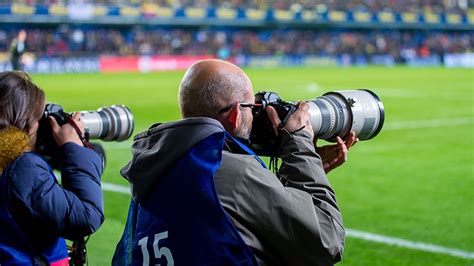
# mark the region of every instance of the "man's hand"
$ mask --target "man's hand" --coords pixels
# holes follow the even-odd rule
[[[284,128],[291,133],[302,129],[306,131],[311,135],[311,139],[314,139],[314,144],[316,148],[316,152],[321,156],[324,170],[327,173],[346,162],[349,148],[356,144],[359,141],[354,132],[350,132],[344,141],[339,137],[336,138],[337,143],[332,145],[328,145],[321,147],[316,146],[317,139],[314,138],[314,132],[311,123],[311,116],[308,111],[309,109],[309,104],[305,102],[298,103],[298,108],[289,118]],[[269,106],[266,109],[269,118],[277,135],[278,135],[278,127],[281,122],[276,111],[273,107]]]
[[[286,123],[284,127],[289,133],[301,130],[305,130],[311,135],[311,139],[315,138],[314,137],[314,132],[311,123],[311,116],[309,112],[308,113],[309,108],[309,104],[306,102],[299,102],[297,110],[292,114],[291,114]],[[280,126],[281,121],[276,111],[273,107],[269,106],[264,110],[266,110],[269,118],[277,135],[279,134],[278,129],[279,124]]]
[[[314,143],[315,143],[316,151],[321,157],[323,165],[324,171],[327,173],[332,170],[341,165],[347,161],[347,156],[349,148],[356,144],[360,140],[356,137],[355,132],[351,131],[348,135],[344,141],[338,136],[336,139],[337,143],[332,145],[328,145],[321,147],[317,147],[316,144],[317,138]]]
[[[79,136],[74,127],[67,123],[61,126],[57,122],[53,116],[49,116],[53,136],[59,146],[60,146],[68,142],[73,142],[81,146],[84,146]],[[81,113],[75,113],[72,118],[75,122],[78,127],[81,131],[82,135],[84,131],[84,126],[82,121],[80,121]]]

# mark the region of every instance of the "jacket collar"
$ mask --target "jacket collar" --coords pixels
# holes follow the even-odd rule
[[[0,130],[0,173],[4,171],[2,170],[11,162],[24,152],[30,150],[30,141],[29,137],[26,133],[19,129],[14,127],[8,127]]]
[[[232,139],[230,138],[226,138],[224,145],[224,150],[228,151],[232,153],[243,154],[248,154],[243,148]],[[237,139],[240,142],[248,147],[250,146],[250,140],[236,137],[233,138]]]

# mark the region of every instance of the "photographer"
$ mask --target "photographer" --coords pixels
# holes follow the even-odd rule
[[[104,220],[102,192],[100,185],[100,176],[102,172],[102,160],[97,153],[84,147],[76,131],[70,123],[60,126],[54,118],[49,117],[53,136],[60,148],[61,158],[61,170],[62,188],[58,183],[50,167],[34,150],[39,121],[43,114],[45,103],[44,93],[30,79],[28,75],[22,72],[1,72],[0,77],[0,187],[0,265],[68,265],[68,252],[64,238],[74,240],[79,239],[96,231]],[[79,129],[83,132],[83,126],[80,120],[80,113],[72,116]]]
[[[179,101],[183,120],[153,126],[147,131],[136,136],[132,149],[133,158],[122,170],[122,174],[131,184],[133,196],[126,228],[115,254],[113,264],[149,265],[166,262],[179,265],[332,265],[341,259],[344,242],[344,231],[341,215],[334,194],[325,173],[343,163],[347,157],[347,149],[357,141],[353,133],[349,134],[345,142],[338,138],[338,144],[323,147],[320,154],[316,153],[307,102],[301,102],[283,127],[275,110],[271,106],[266,109],[275,130],[281,137],[280,150],[282,165],[276,176],[268,170],[258,156],[247,147],[253,120],[251,109],[256,107],[252,84],[243,71],[234,65],[220,60],[205,60],[192,65],[184,76],[180,86]]]

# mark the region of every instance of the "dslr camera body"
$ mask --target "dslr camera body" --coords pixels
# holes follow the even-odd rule
[[[315,137],[329,141],[334,142],[337,136],[344,138],[350,131],[354,131],[360,140],[367,140],[376,136],[381,130],[383,126],[385,116],[384,111],[384,107],[379,97],[373,92],[369,90],[346,90],[329,92],[315,99],[306,101],[310,104],[309,112],[311,116],[311,122]],[[272,106],[276,110],[283,126],[297,108],[296,104],[282,100],[278,94],[274,92],[268,92],[262,91],[255,94],[255,102],[262,105],[253,109],[253,122],[250,140],[252,149],[257,154],[262,156],[279,157],[279,151],[280,141],[276,134],[265,110],[266,106]]]

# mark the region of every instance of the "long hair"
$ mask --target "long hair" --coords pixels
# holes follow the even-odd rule
[[[28,133],[32,125],[41,118],[44,108],[45,95],[41,89],[33,83],[29,75],[20,71],[6,71],[4,72],[0,72],[0,131],[9,127],[14,127],[26,133]]]

